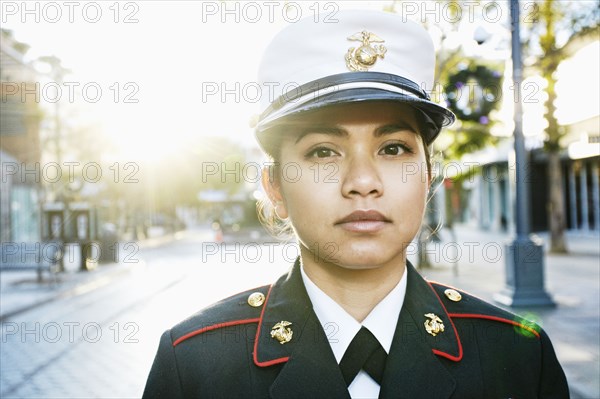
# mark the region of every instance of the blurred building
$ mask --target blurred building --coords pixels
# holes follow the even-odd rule
[[[566,125],[569,132],[563,141],[565,148],[561,151],[562,183],[568,230],[593,231],[600,232],[600,184],[599,180],[600,158],[600,117],[597,116]],[[547,230],[548,226],[545,206],[539,206],[546,203],[548,196],[548,183],[546,174],[547,154],[540,150],[536,150],[532,154],[535,178],[532,182],[532,226],[534,230]]]
[[[585,232],[600,232],[600,109],[598,101],[598,78],[591,76],[592,81],[587,82],[589,91],[584,90],[582,85],[570,83],[564,84],[573,90],[558,91],[558,82],[557,87],[558,100],[563,104],[577,104],[578,108],[588,107],[587,112],[572,112],[558,121],[567,133],[561,140],[562,149],[560,153],[562,172],[562,181],[567,229]],[[462,181],[462,194],[449,193],[455,196],[452,207],[458,220],[474,224],[481,228],[500,231],[514,227],[514,188],[511,184],[510,174],[514,173],[515,167],[513,156],[513,137],[505,139],[496,147],[483,150],[467,156],[462,159],[463,166],[468,169],[469,165],[480,167],[480,173]],[[531,227],[533,231],[545,231],[549,229],[547,210],[548,196],[547,154],[539,145],[543,139],[540,131],[540,136],[533,139],[529,156],[531,168],[526,177],[530,185],[530,193]],[[575,71],[580,71],[584,79],[589,76],[582,69],[590,66],[583,65],[582,58],[577,58],[580,51],[592,51],[595,72],[597,76],[600,41],[580,43],[572,52],[573,56],[562,63],[572,63],[572,70],[562,74],[564,80],[581,78]]]
[[[36,90],[36,71],[23,58],[29,46],[14,40],[10,31],[2,29],[0,44],[0,144],[1,180],[0,219],[0,241],[35,242],[40,240],[40,202],[41,188],[40,161],[41,157],[40,130],[41,112],[39,106],[39,90]]]

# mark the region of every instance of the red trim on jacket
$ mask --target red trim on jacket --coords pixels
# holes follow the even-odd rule
[[[540,338],[540,333],[531,327],[513,320],[503,318],[495,316],[476,314],[469,314],[453,313],[448,315],[451,317],[462,318],[476,318],[492,320],[514,325],[529,331],[534,334],[538,338]]]
[[[249,319],[237,320],[228,322],[220,323],[193,331],[179,338],[172,343],[173,347],[177,346],[180,343],[192,337],[203,333],[209,331],[226,327],[247,324],[256,323],[260,320],[258,318]]]
[[[450,360],[457,362],[461,360],[463,356],[463,352],[462,345],[455,326],[447,310],[439,296],[436,291],[432,286],[430,282],[426,281],[440,303],[445,313],[449,316],[448,318],[452,326],[457,343],[458,347],[458,355],[456,356],[450,354],[433,348],[432,352],[437,355],[442,356]]]
[[[289,360],[289,356],[275,359],[263,362],[258,361],[258,345],[261,329],[263,322],[262,322],[265,310],[270,297],[271,289],[272,291],[272,286],[270,286],[261,312],[260,317],[258,321],[259,322],[256,334],[253,353],[253,360],[256,366],[262,367],[266,367],[281,363],[287,362]]]

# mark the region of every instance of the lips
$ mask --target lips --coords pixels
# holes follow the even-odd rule
[[[391,220],[386,217],[381,213],[375,210],[358,210],[351,213],[337,221],[336,221],[335,225],[341,227],[346,230],[356,232],[375,232],[380,230],[386,226],[386,224],[391,223]]]

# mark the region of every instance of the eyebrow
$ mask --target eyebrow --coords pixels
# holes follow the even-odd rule
[[[339,137],[343,137],[348,135],[348,132],[344,129],[333,126],[312,126],[301,129],[295,141],[296,144],[306,136],[312,134],[321,134]],[[418,134],[418,132],[411,126],[407,123],[401,122],[381,126],[374,131],[375,137],[379,137],[401,131],[409,131]]]

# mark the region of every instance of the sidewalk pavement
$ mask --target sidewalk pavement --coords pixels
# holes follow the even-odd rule
[[[509,310],[534,320],[543,326],[549,335],[569,381],[573,398],[600,398],[600,236],[596,233],[585,234],[570,232],[566,235],[570,254],[564,255],[545,254],[546,289],[558,305],[553,308],[514,308]],[[461,288],[489,301],[503,288],[505,279],[504,246],[511,238],[507,233],[484,232],[469,226],[456,226],[453,235],[445,229],[440,232],[441,242],[429,244],[428,249],[429,258],[433,266],[421,271],[427,278]],[[37,284],[35,272],[0,272],[0,320],[56,299],[94,290],[129,272],[136,264],[113,263],[100,266],[92,272],[61,273],[57,284],[48,279],[45,283]],[[249,230],[245,232],[224,235],[224,242],[261,241],[262,237],[256,240],[257,231]],[[138,242],[140,248],[156,247],[179,238],[182,232]],[[546,245],[548,240],[546,235],[541,235]]]

